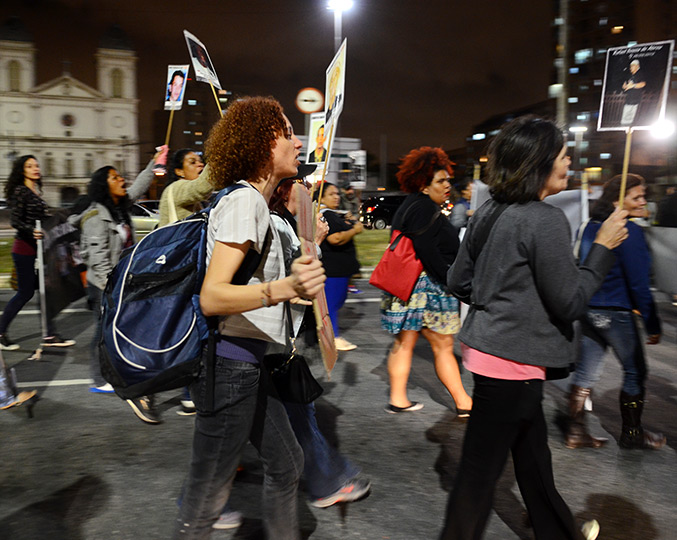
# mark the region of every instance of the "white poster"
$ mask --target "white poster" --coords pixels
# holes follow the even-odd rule
[[[327,147],[331,150],[335,133],[335,129],[344,104],[345,78],[347,38],[345,39],[326,71],[325,104],[325,132],[330,139],[327,142]]]
[[[183,102],[188,74],[189,65],[168,65],[167,78],[165,90],[165,97],[164,110],[180,110]]]
[[[652,125],[664,119],[673,55],[674,41],[662,41],[608,49],[607,54],[604,80],[597,131],[637,129],[650,129]]]
[[[184,34],[187,44],[196,76],[196,80],[202,82],[210,83],[216,88],[221,89],[220,83],[206,48],[199,39],[185,29]]]

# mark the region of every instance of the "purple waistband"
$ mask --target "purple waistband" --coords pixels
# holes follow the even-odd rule
[[[250,338],[244,338],[220,335],[216,345],[216,355],[228,359],[247,362],[257,364],[261,362],[266,351],[268,344],[266,341]]]

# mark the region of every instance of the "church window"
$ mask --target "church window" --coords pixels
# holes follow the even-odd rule
[[[112,93],[112,97],[119,98],[123,97],[123,90],[122,92],[123,84],[123,77],[121,69],[115,69],[111,71]]]
[[[18,61],[13,60],[8,63],[9,87],[9,91],[20,91],[21,89],[20,65]]]

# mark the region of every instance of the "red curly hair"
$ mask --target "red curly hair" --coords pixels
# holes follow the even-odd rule
[[[265,175],[272,165],[272,152],[276,140],[280,135],[284,135],[287,128],[282,107],[276,99],[267,97],[247,97],[235,101],[226,111],[223,117],[214,125],[206,142],[206,157],[212,173],[212,178],[216,189],[221,189],[242,179],[256,182]]]
[[[452,166],[456,164],[451,161],[445,151],[438,147],[423,146],[417,149],[413,149],[402,159],[396,176],[399,184],[402,191],[409,193],[415,193],[423,190],[426,186],[430,185],[436,172],[440,170],[445,170],[453,179],[453,170]]]

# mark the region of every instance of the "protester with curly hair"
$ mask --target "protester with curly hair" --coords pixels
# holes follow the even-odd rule
[[[388,370],[390,382],[390,400],[385,410],[390,413],[416,411],[423,407],[422,403],[410,401],[407,395],[407,384],[410,373],[414,348],[421,334],[427,339],[433,350],[436,373],[451,395],[456,405],[457,415],[467,418],[472,407],[472,400],[465,390],[461,381],[458,363],[453,353],[453,336],[460,328],[458,302],[446,289],[446,272],[455,259],[459,244],[457,231],[441,213],[440,208],[451,193],[452,163],[442,148],[423,147],[410,151],[402,160],[397,175],[401,189],[409,194],[394,216],[392,228],[402,232],[412,240],[415,252],[423,267],[409,300],[405,301],[385,292],[381,304],[381,326],[396,337],[388,357]]]
[[[276,393],[262,362],[269,341],[285,345],[289,335],[283,303],[299,297],[312,298],[323,288],[324,273],[320,262],[305,255],[295,260],[287,277],[282,246],[276,229],[271,227],[268,202],[280,180],[297,174],[301,144],[278,102],[269,97],[235,100],[211,131],[207,144],[207,156],[216,188],[220,189],[235,183],[244,186],[223,197],[211,212],[207,238],[207,269],[200,295],[200,304],[205,316],[219,316],[215,360],[215,380],[208,382],[204,369],[191,387],[191,395],[197,409],[191,464],[173,538],[207,538],[229,496],[243,449],[249,440],[256,449],[263,461],[263,523],[267,538],[279,540],[300,540],[297,510],[297,487],[303,467],[303,454],[291,428],[286,412]]]
[[[526,115],[505,125],[489,146],[488,179],[492,199],[483,204],[473,216],[456,259],[448,275],[448,285],[453,294],[471,305],[458,339],[462,342],[464,366],[474,374],[473,407],[465,435],[462,455],[447,508],[445,524],[440,540],[471,540],[481,538],[491,511],[496,484],[511,453],[516,478],[537,540],[571,540],[582,538],[571,512],[555,486],[542,404],[544,379],[567,376],[574,351],[572,322],[584,314],[588,302],[615,260],[612,250],[626,238],[625,212],[615,212],[598,231],[587,259],[577,268],[571,249],[569,225],[563,211],[542,201],[545,197],[561,192],[567,185],[570,160],[562,132],[552,121]],[[594,520],[583,525],[585,540],[595,540],[600,525]]]
[[[15,161],[5,187],[5,196],[11,211],[11,225],[17,230],[12,249],[12,256],[17,273],[18,290],[5,307],[0,318],[0,349],[9,350],[19,350],[19,345],[11,340],[7,333],[8,327],[18,313],[33,296],[37,285],[37,276],[35,270],[35,264],[37,256],[37,240],[43,237],[43,231],[36,228],[36,220],[43,220],[47,217],[48,207],[45,201],[41,198],[42,178],[39,163],[33,155],[23,155]],[[41,346],[46,347],[67,347],[75,344],[74,340],[61,338],[56,332],[52,320],[47,317],[47,336],[43,336]]]

